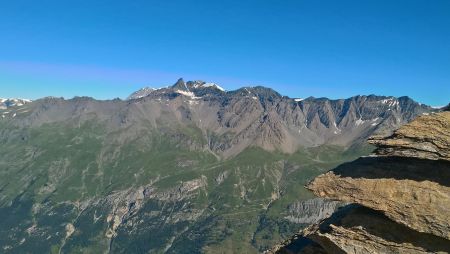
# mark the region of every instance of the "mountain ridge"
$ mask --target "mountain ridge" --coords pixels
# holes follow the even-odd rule
[[[111,128],[121,128],[120,125],[141,124],[149,121],[154,128],[160,128],[160,120],[171,123],[169,129],[176,124],[182,126],[189,125],[201,132],[201,139],[206,140],[209,145],[203,147],[224,158],[237,155],[247,147],[257,146],[269,151],[277,150],[291,154],[301,147],[312,147],[327,143],[348,146],[361,141],[375,133],[385,133],[411,120],[417,115],[433,111],[431,107],[420,104],[407,97],[378,96],[374,95],[364,96],[359,95],[345,99],[332,100],[325,98],[317,98],[309,97],[300,101],[282,95],[270,88],[260,86],[254,87],[245,87],[232,91],[225,91],[215,84],[201,81],[184,81],[180,78],[173,86],[157,89],[140,89],[128,100],[117,99],[100,101],[89,97],[77,97],[67,100],[52,97],[35,100],[16,112],[9,112],[2,115],[7,118],[14,115],[15,121],[24,125],[58,121],[67,121],[76,118],[80,121],[97,118]],[[141,94],[142,90],[149,94]]]

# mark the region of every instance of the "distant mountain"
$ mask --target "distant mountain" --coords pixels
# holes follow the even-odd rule
[[[10,107],[19,106],[21,106],[27,103],[31,102],[31,100],[25,99],[10,98],[8,99],[0,98],[0,109],[6,109]]]
[[[418,103],[407,97],[365,96],[357,96],[346,99],[332,100],[325,98],[308,98],[301,101],[284,96],[269,88],[261,87],[246,87],[233,91],[227,92],[215,84],[198,81],[184,82],[181,78],[173,86],[157,89],[144,88],[132,94],[127,101],[98,101],[85,97],[80,97],[69,100],[50,98],[36,101],[29,105],[27,115],[32,117],[21,118],[19,111],[17,122],[23,121],[38,125],[47,122],[69,121],[75,119],[82,122],[92,118],[97,118],[113,129],[128,127],[135,128],[148,124],[150,128],[176,132],[174,125],[196,128],[201,138],[205,140],[206,144],[197,144],[217,155],[226,158],[237,155],[248,147],[257,146],[269,151],[281,151],[287,153],[293,153],[301,147],[312,147],[325,144],[348,146],[361,141],[375,133],[386,133],[411,120],[416,116],[431,111],[430,107]]]
[[[155,90],[154,88],[146,87],[140,89],[139,90],[132,93],[126,100],[137,99],[148,96],[149,94]]]
[[[141,89],[137,91],[132,93],[127,99],[128,100],[137,99],[151,95],[153,93],[157,94],[158,93],[171,91],[172,92],[184,93],[185,95],[189,95],[189,92],[193,92],[196,94],[204,94],[204,92],[217,90],[222,92],[226,92],[223,88],[218,85],[214,83],[207,83],[203,81],[190,81],[185,83],[183,79],[179,79],[173,86],[169,87],[158,88],[158,89],[147,87]]]
[[[6,253],[68,253],[72,252],[115,253],[135,252],[142,253],[257,253],[299,230],[331,214],[340,204],[315,198],[302,187],[315,176],[342,163],[370,153],[373,148],[364,142],[368,136],[387,134],[418,116],[432,112],[432,108],[418,103],[407,97],[359,96],[337,100],[322,98],[291,99],[265,87],[246,87],[227,92],[217,84],[200,81],[185,81],[180,79],[174,85],[158,89],[144,88],[134,93],[126,100],[117,99],[101,101],[86,97],[77,97],[67,100],[61,98],[47,97],[23,104],[0,109],[0,249]]]
[[[443,111],[450,111],[450,102],[448,105],[442,108]]]
[[[153,101],[166,102],[178,101],[184,105],[177,108],[170,107],[173,115],[189,115],[188,119],[182,121],[190,122],[204,131],[227,137],[216,144],[214,140],[210,140],[210,150],[228,156],[234,156],[247,147],[256,145],[268,150],[279,150],[290,153],[302,146],[308,147],[326,144],[350,145],[354,142],[362,140],[374,133],[388,132],[411,120],[416,116],[433,110],[428,106],[422,105],[407,97],[399,98],[373,95],[352,97],[348,99],[336,100],[330,100],[326,98],[309,98],[302,100],[282,96],[270,88],[260,87],[247,87],[228,92],[214,84],[201,81],[194,81],[184,82],[181,78],[173,86],[159,89],[142,89],[130,96],[129,100],[144,98],[139,103]],[[167,105],[160,103],[162,108]]]

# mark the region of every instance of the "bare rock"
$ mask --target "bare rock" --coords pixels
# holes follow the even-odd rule
[[[437,159],[450,160],[450,112],[442,112],[429,115],[422,115],[412,122],[403,126],[399,129],[390,137],[374,137],[369,139],[369,143],[375,144],[378,148],[375,152],[377,155],[390,156],[397,156],[414,157],[430,159]]]
[[[295,202],[288,207],[288,215],[284,218],[290,221],[296,223],[309,224],[316,223],[330,216],[338,207],[342,206],[341,202],[327,200],[320,198],[315,198],[307,200]]]
[[[344,164],[314,179],[307,187],[319,197],[354,203],[342,208],[326,219],[307,228],[291,239],[273,248],[269,253],[308,253],[313,248],[319,253],[450,253],[450,112],[442,112],[429,115],[424,115],[405,125],[388,138],[373,138],[369,141],[379,147],[372,156],[360,158],[352,162]]]
[[[365,157],[350,163],[344,164],[333,170],[316,178],[307,187],[320,197],[349,202],[358,203],[370,208],[384,212],[388,218],[421,232],[425,232],[450,239],[450,163],[446,161],[434,161],[412,158],[390,157]]]

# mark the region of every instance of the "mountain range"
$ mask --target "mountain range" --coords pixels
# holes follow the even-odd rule
[[[185,81],[180,79],[174,85],[158,89],[144,88],[132,94],[125,100],[116,99],[99,101],[88,97],[77,97],[67,100],[62,98],[48,97],[36,100],[4,104],[0,109],[0,246],[4,253],[24,253],[38,251],[44,253],[123,253],[127,252],[148,253],[256,253],[264,250],[280,240],[332,213],[340,203],[316,198],[301,187],[318,175],[342,163],[370,153],[374,148],[364,141],[371,135],[390,135],[395,129],[421,115],[426,115],[435,110],[408,97],[399,97],[367,95],[335,100],[311,97],[300,99],[286,97],[269,88],[258,86],[226,91],[216,84],[199,81]]]

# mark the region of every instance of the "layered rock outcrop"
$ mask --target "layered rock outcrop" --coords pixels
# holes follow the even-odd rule
[[[271,252],[280,253],[450,253],[450,112],[442,112],[420,117],[396,131],[392,136],[383,138],[377,137],[370,139],[370,143],[375,144],[377,148],[372,156],[360,158],[352,162],[344,164],[314,179],[307,187],[319,197],[353,203],[340,209],[328,218],[307,228],[293,238],[274,248]]]
[[[418,118],[414,121],[397,130],[393,135],[387,138],[381,137],[373,137],[369,139],[369,142],[375,145],[379,148],[374,152],[378,155],[393,156],[412,157],[428,159],[445,160],[450,160],[450,113],[446,112],[438,114],[425,115]]]

